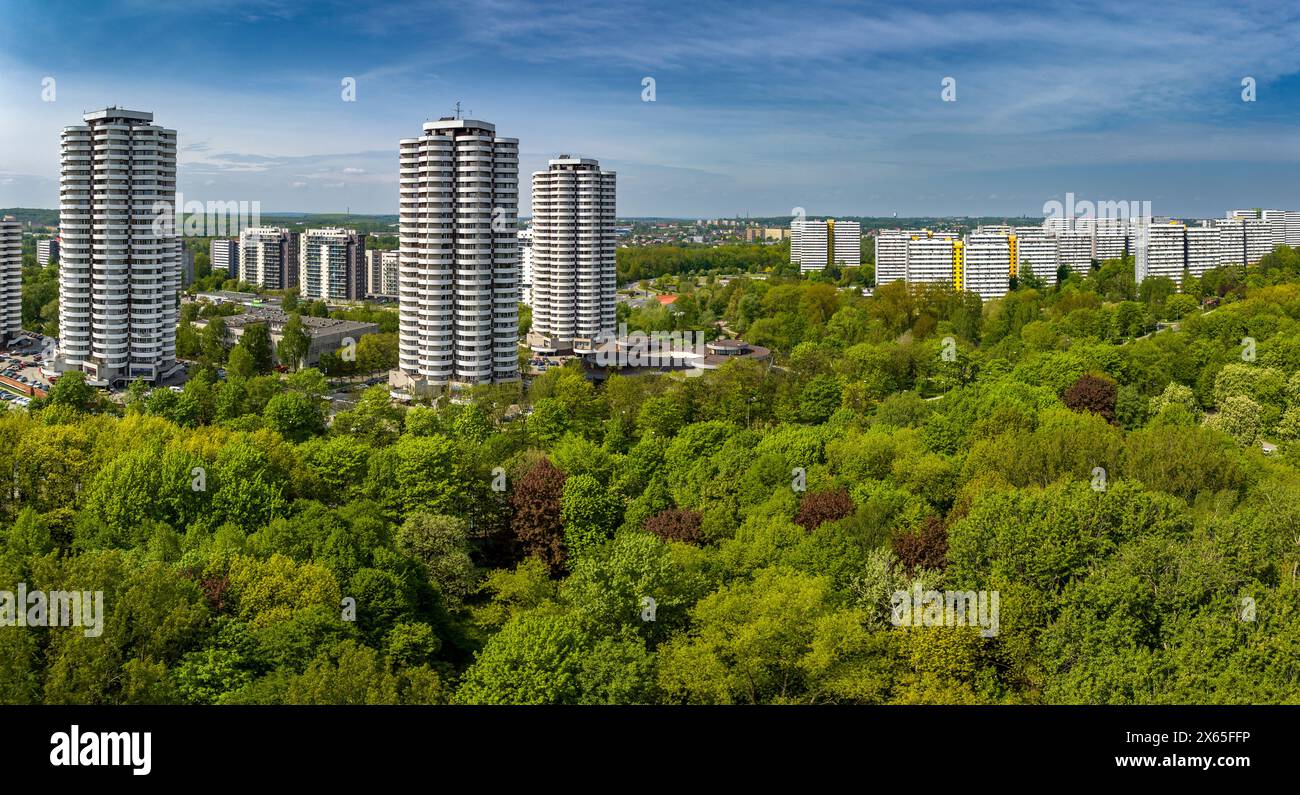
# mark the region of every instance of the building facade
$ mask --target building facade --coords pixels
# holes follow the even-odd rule
[[[909,237],[907,249],[906,278],[907,283],[948,284],[959,290],[966,289],[963,282],[964,244],[955,233],[937,232],[929,230],[920,230]]]
[[[875,284],[882,285],[906,278],[908,241],[917,232],[913,230],[882,230],[873,238],[875,270]]]
[[[1166,277],[1180,284],[1186,265],[1186,227],[1180,223],[1150,223],[1138,224],[1134,230],[1134,256],[1135,278],[1137,284],[1150,277]]]
[[[861,222],[841,220],[828,220],[828,228],[831,239],[832,262],[839,267],[856,267],[861,265]]]
[[[1186,230],[1185,263],[1187,271],[1192,276],[1199,277],[1209,270],[1218,267],[1221,247],[1221,229],[1206,223],[1195,226],[1188,226]],[[1182,283],[1181,277],[1177,282]]]
[[[1060,262],[1060,253],[1059,239],[1053,235],[1048,235],[1043,227],[1016,227],[1012,230],[1017,240],[1018,275],[1032,274],[1047,284],[1055,284],[1058,280],[1058,273]]]

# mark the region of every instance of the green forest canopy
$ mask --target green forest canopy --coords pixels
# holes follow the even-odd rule
[[[136,391],[126,409],[114,409],[67,375],[44,403],[0,416],[0,587],[103,589],[106,627],[97,639],[63,628],[0,631],[0,703],[1294,703],[1300,695],[1300,469],[1300,252],[1282,248],[1248,273],[1216,271],[1175,291],[1149,280],[1137,291],[1115,266],[1054,286],[1028,285],[994,302],[935,288],[882,285],[871,298],[815,281],[741,279],[696,290],[700,309],[780,353],[777,366],[742,360],[700,377],[613,377],[598,388],[574,368],[553,368],[522,392],[518,386],[476,387],[461,401],[400,408],[380,385],[326,425],[320,372],[192,380],[182,393]],[[968,627],[894,627],[888,594],[912,586],[1000,593],[1000,633],[987,639]]]

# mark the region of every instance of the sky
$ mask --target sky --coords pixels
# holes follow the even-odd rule
[[[156,123],[179,131],[178,188],[186,201],[258,201],[263,212],[397,212],[397,141],[421,134],[422,123],[462,109],[521,142],[521,215],[528,215],[527,176],[561,153],[593,157],[617,173],[619,216],[721,217],[790,215],[797,207],[812,215],[1042,215],[1049,200],[1150,201],[1154,215],[1214,218],[1235,207],[1300,207],[1300,2],[997,2],[963,3],[782,2],[565,0],[561,2],[408,0],[400,3],[201,0],[162,4],[154,0],[0,1],[0,206],[57,207],[58,132],[88,111],[112,105],[154,112]],[[355,80],[355,102],[343,99],[346,78]],[[1254,101],[1245,101],[1243,80],[1254,85]]]

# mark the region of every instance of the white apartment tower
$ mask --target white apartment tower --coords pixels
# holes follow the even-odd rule
[[[1230,231],[1231,241],[1225,241],[1225,255],[1224,264],[1253,264],[1272,251],[1275,246],[1286,242],[1286,216],[1285,211],[1242,209],[1228,211],[1226,220],[1219,222],[1225,229]],[[1236,250],[1240,241],[1241,251]]]
[[[1292,247],[1300,247],[1300,211],[1289,210],[1285,212],[1285,244]]]
[[[424,124],[421,137],[400,140],[399,368],[389,375],[392,386],[426,393],[449,383],[485,383],[518,380],[518,274],[517,269],[518,139],[498,137],[493,124],[471,119],[445,118]]]
[[[59,254],[59,243],[57,239],[52,238],[37,240],[37,264],[44,266],[48,266]]]
[[[1287,245],[1286,237],[1287,227],[1287,211],[1266,209],[1261,211],[1261,218],[1267,227],[1270,244],[1270,251],[1281,245]]]
[[[1100,263],[1110,260],[1114,260],[1135,254],[1134,226],[1140,227],[1145,220],[1132,225],[1127,223],[1111,221],[1097,222],[1093,229],[1093,253],[1092,258]]]
[[[213,270],[221,270],[231,278],[239,278],[240,270],[240,240],[225,238],[214,238],[210,244],[210,262]]]
[[[301,298],[311,300],[362,300],[366,295],[365,274],[365,236],[355,231],[339,228],[306,229],[302,234],[299,249],[299,270],[298,285]]]
[[[288,289],[298,286],[299,268],[299,234],[285,228],[269,227],[248,227],[240,231],[239,245],[236,261],[240,280],[250,284],[269,289]],[[213,262],[215,268],[215,256]]]
[[[591,345],[596,338],[612,336],[616,331],[616,173],[601,170],[597,160],[564,156],[549,161],[547,170],[532,174],[532,291],[533,323],[528,342],[535,350],[551,352],[575,349]]]
[[[1245,265],[1245,229],[1243,217],[1231,216],[1218,222],[1217,226],[1221,229],[1220,238],[1220,248],[1219,265]]]
[[[176,131],[153,125],[153,114],[113,107],[85,114],[83,124],[65,127],[61,135],[60,227],[62,241],[59,304],[60,346],[56,369],[82,369],[95,385],[139,378],[153,381],[175,371],[178,273],[175,221]]]
[[[1242,218],[1245,237],[1245,254],[1247,264],[1253,265],[1273,250],[1273,232],[1270,228],[1268,222],[1261,218],[1248,218]]]
[[[1059,261],[1075,273],[1086,275],[1090,272],[1093,255],[1093,240],[1092,231],[1072,229],[1061,229],[1052,232],[1051,236],[1057,240]]]
[[[21,223],[7,217],[0,221],[0,343],[9,344],[21,330],[22,228]]]

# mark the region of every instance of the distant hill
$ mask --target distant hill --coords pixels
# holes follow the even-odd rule
[[[13,216],[17,221],[42,226],[57,226],[59,214],[58,209],[18,208],[0,208],[0,218],[7,216]]]
[[[334,226],[352,229],[365,233],[375,232],[380,233],[397,234],[398,215],[372,215],[337,213],[293,213],[287,212],[265,213],[261,215],[261,223],[266,226],[278,226],[296,230]]]
[[[260,217],[260,223],[269,226],[279,226],[298,229],[338,226],[365,232],[378,232],[396,234],[397,215],[372,215],[337,213],[320,214],[306,213],[279,212],[275,213],[263,213]],[[59,213],[57,209],[0,208],[0,217],[11,214],[17,220],[42,226],[57,226]]]

